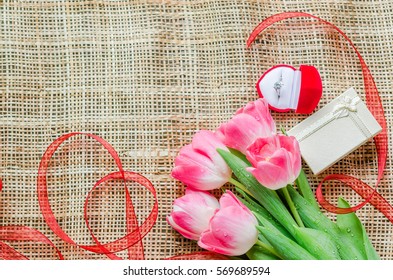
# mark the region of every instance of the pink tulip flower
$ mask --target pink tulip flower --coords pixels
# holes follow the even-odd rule
[[[254,142],[254,140],[260,137],[268,137],[274,135],[276,132],[276,127],[273,119],[269,111],[268,103],[263,99],[259,99],[249,103],[244,107],[238,110],[233,118],[226,123],[222,124],[217,131],[217,135],[223,142],[227,146],[238,150],[245,154],[248,146]]]
[[[285,187],[286,185],[294,182],[299,175],[301,168],[301,158],[299,145],[296,139],[292,136],[276,135],[276,136],[265,138],[258,138],[253,144],[249,146],[246,152],[246,156],[252,165],[253,167],[246,168],[262,185],[270,189],[275,190]]]
[[[219,139],[213,132],[202,130],[193,137],[192,143],[183,147],[179,153],[175,160],[175,166],[171,173],[172,177],[181,181],[186,185],[191,188],[204,191],[219,188],[223,185],[228,182],[231,177],[232,172],[221,156],[217,153],[217,148],[228,151],[227,147]]]
[[[228,191],[220,198],[220,208],[211,219],[207,230],[202,233],[198,243],[199,246],[207,250],[226,255],[233,256],[241,255],[247,252],[257,241],[258,233],[256,228],[257,220],[247,207],[240,202],[232,192]]]
[[[217,199],[212,195],[207,192],[197,191],[190,189],[186,189],[185,195],[179,198],[174,201],[173,210],[169,216],[166,219],[169,224],[182,235],[188,239],[199,240],[201,233],[209,227],[209,221],[220,206]]]

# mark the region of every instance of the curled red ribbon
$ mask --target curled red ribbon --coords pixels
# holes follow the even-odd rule
[[[43,155],[39,167],[37,181],[37,190],[38,200],[43,217],[50,228],[57,236],[67,243],[97,254],[104,254],[110,259],[117,260],[122,259],[114,253],[128,249],[128,259],[144,259],[144,253],[142,240],[150,231],[156,222],[158,214],[158,202],[156,190],[150,181],[140,174],[124,170],[120,159],[116,151],[110,144],[100,137],[89,133],[74,132],[62,136],[52,142]],[[85,245],[77,244],[70,236],[66,234],[58,223],[50,205],[48,194],[47,176],[49,164],[53,155],[63,142],[76,135],[83,135],[92,138],[101,144],[109,153],[115,161],[118,171],[109,174],[97,181],[87,195],[84,205],[84,218],[86,225],[95,244],[91,245]],[[126,203],[126,221],[127,233],[125,236],[107,244],[102,244],[95,235],[89,223],[88,207],[90,199],[94,190],[104,183],[111,180],[122,180],[124,183],[124,187]],[[3,241],[14,242],[19,241],[42,243],[49,245],[54,249],[59,259],[64,259],[64,257],[55,245],[43,234],[37,230],[24,226],[12,225],[10,226],[0,226],[0,259],[28,259],[26,256],[18,252]],[[133,181],[146,188],[154,196],[154,204],[149,215],[143,223],[139,226],[130,194],[127,187],[127,181]],[[228,259],[227,257],[216,254],[212,252],[198,252],[191,254],[176,256],[167,259],[176,260],[205,259]]]
[[[381,126],[382,130],[374,139],[377,151],[378,161],[378,175],[375,188],[371,187],[357,178],[348,175],[338,174],[333,174],[324,178],[317,188],[316,195],[318,201],[322,207],[331,212],[339,214],[343,214],[353,212],[361,208],[369,202],[382,213],[393,223],[393,207],[375,190],[382,179],[386,164],[388,148],[388,137],[386,120],[383,108],[377,88],[371,73],[360,53],[346,34],[333,24],[318,17],[313,15],[301,12],[284,12],[267,18],[256,27],[250,35],[247,41],[247,47],[249,47],[260,33],[275,23],[286,19],[302,17],[315,19],[339,32],[346,40],[355,52],[360,62],[363,75],[367,107]],[[360,204],[350,208],[340,208],[329,203],[322,194],[323,183],[330,180],[339,181],[350,187],[365,200]]]
[[[151,229],[155,223],[158,215],[158,203],[156,191],[154,187],[148,179],[139,174],[124,170],[122,166],[120,158],[112,146],[108,142],[93,134],[76,132],[64,135],[55,140],[47,149],[42,157],[38,172],[37,183],[37,188],[38,200],[42,214],[46,222],[53,232],[64,241],[68,243],[86,250],[99,254],[105,254],[111,259],[121,259],[114,253],[127,249],[129,259],[144,259],[142,239]],[[93,239],[95,244],[91,245],[81,245],[76,243],[70,236],[66,234],[58,223],[52,210],[48,196],[47,175],[49,163],[53,155],[62,143],[71,137],[77,135],[85,135],[99,142],[109,153],[115,161],[119,171],[111,173],[97,181],[88,194],[84,206],[84,217],[86,225]],[[119,179],[124,181],[124,187],[126,203],[126,216],[127,234],[122,238],[106,244],[102,244],[95,235],[89,223],[88,205],[93,191],[106,181]],[[19,253],[2,241],[30,241],[44,243],[53,247],[56,251],[60,259],[64,259],[60,252],[50,240],[37,230],[22,226],[0,226],[0,243],[1,251],[0,258],[5,259],[28,259],[23,254]],[[127,181],[133,181],[145,187],[154,197],[154,204],[150,213],[144,222],[139,227],[130,195],[127,186]]]
[[[37,187],[38,199],[41,210],[46,222],[54,233],[66,242],[92,252],[106,255],[111,259],[121,259],[113,253],[128,249],[128,254],[130,259],[144,259],[142,239],[152,228],[158,216],[158,204],[157,195],[155,189],[149,180],[139,174],[123,170],[120,158],[112,146],[107,142],[101,138],[93,134],[76,132],[67,134],[62,136],[57,139],[48,147],[43,156],[38,170]],[[47,172],[49,163],[52,156],[62,143],[71,137],[81,134],[92,138],[101,144],[109,153],[115,161],[119,171],[111,173],[96,182],[92,189],[87,196],[84,207],[84,218],[88,229],[96,245],[80,245],[74,242],[62,229],[58,223],[53,213],[49,202],[47,188]],[[90,197],[93,191],[103,183],[114,179],[120,179],[124,181],[124,187],[126,202],[126,214],[127,234],[123,237],[117,240],[107,244],[101,244],[98,239],[94,234],[89,222],[87,210]],[[139,226],[126,182],[133,181],[138,183],[147,189],[154,197],[154,205],[149,215],[143,223]]]
[[[20,241],[40,243],[46,244],[54,248],[57,254],[59,259],[63,260],[64,259],[61,253],[51,241],[44,235],[40,232],[34,229],[24,226],[17,226],[11,225],[13,226],[0,226],[0,255],[0,259],[11,260],[24,260],[28,259],[27,257],[13,249],[12,247],[1,241],[1,240],[6,241]]]

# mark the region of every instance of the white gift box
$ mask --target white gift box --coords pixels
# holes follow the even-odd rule
[[[314,174],[319,174],[358,148],[379,133],[382,129],[354,89],[350,88],[327,105],[288,131],[288,135],[292,135],[298,140],[302,156]]]

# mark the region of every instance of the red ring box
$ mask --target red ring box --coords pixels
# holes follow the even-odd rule
[[[265,72],[257,82],[256,86],[259,96],[266,99],[271,109],[278,112],[287,112],[294,109],[296,113],[303,114],[310,114],[315,109],[319,102],[322,95],[322,82],[318,70],[313,66],[305,65],[301,65],[298,70],[292,66],[283,64],[274,66]]]

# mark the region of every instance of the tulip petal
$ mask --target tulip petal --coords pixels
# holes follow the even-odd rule
[[[240,208],[252,215],[251,211],[230,191],[228,189],[222,197],[221,197],[219,202],[221,209],[225,208],[232,207],[235,205]]]
[[[214,196],[207,192],[195,191],[190,189],[186,189],[186,194],[174,201],[173,210],[170,215],[166,217],[167,222],[176,230],[185,237],[194,240],[198,240],[202,232],[209,228],[209,224],[210,220],[219,208],[220,206],[217,200]]]
[[[227,176],[231,173],[229,168],[225,162],[222,158],[217,152],[218,148],[228,151],[227,147],[223,143],[213,132],[209,131],[200,131],[195,134],[192,143],[192,147],[195,152],[205,156],[209,159],[210,162],[214,163],[215,169],[219,171],[223,176]]]
[[[256,243],[258,234],[256,228],[257,220],[247,207],[243,204],[228,190],[220,199],[220,204],[221,208],[214,215],[211,219],[209,225],[209,229],[203,232],[198,243],[202,248],[222,254],[234,256],[244,254]]]
[[[211,171],[217,173],[215,169],[215,165],[213,163],[207,156],[197,152],[192,148],[192,145],[186,145],[180,150],[179,154],[176,158],[175,161],[175,166],[186,165],[205,167],[211,169]]]
[[[272,135],[272,132],[263,128],[260,123],[251,116],[246,114],[240,114],[235,116],[226,124],[225,129],[225,144],[230,147],[238,150],[245,153],[248,146],[252,143],[259,137],[266,137]]]
[[[274,121],[271,115],[269,110],[269,106],[267,102],[264,98],[261,98],[255,101],[251,102],[250,102],[245,106],[237,111],[236,114],[240,114],[242,113],[247,114],[253,117],[265,127],[266,127],[271,131],[274,133],[276,130],[276,126]]]
[[[203,248],[209,251],[215,252],[217,253],[231,256],[233,254],[232,253],[231,249],[222,244],[220,240],[215,237],[211,231],[206,231],[202,233],[201,237],[198,242],[198,245]]]
[[[206,191],[215,189],[220,187],[226,183],[227,179],[220,176],[216,174],[211,172],[211,170],[203,167],[187,165],[181,165],[183,166],[178,166],[173,169],[171,174],[173,178],[177,179],[181,181],[189,187],[194,189]]]
[[[257,165],[259,161],[263,161],[271,159],[270,158],[279,147],[278,143],[277,142],[274,137],[267,137],[263,138],[259,138],[254,141],[247,149],[246,154],[247,158],[253,166]]]
[[[291,164],[293,171],[294,177],[296,178],[299,176],[301,168],[301,156],[299,144],[295,137],[291,136],[279,136],[280,146],[289,152],[291,160]]]
[[[194,189],[187,188],[185,191],[185,196],[183,196],[184,200],[185,198],[188,203],[189,201],[189,205],[193,205],[198,209],[202,206],[215,208],[219,208],[221,206],[220,205],[218,201],[213,195],[206,191],[192,190]],[[199,201],[201,205],[198,205],[194,202]]]
[[[270,189],[275,190],[284,187],[288,184],[288,177],[285,170],[282,169],[278,166],[269,162],[259,162],[257,168],[250,167],[246,169],[264,186]]]
[[[268,137],[274,135],[276,132],[276,126],[269,110],[268,104],[265,99],[259,99],[256,101],[250,102],[245,106],[237,111],[233,118],[226,123],[221,125],[216,132],[217,137],[227,145],[227,146],[240,151],[245,154],[247,148],[257,137]]]
[[[199,241],[198,245],[203,248],[208,250],[227,255],[234,256],[241,255],[247,252],[257,241],[257,235],[256,224],[252,224],[240,223],[243,216],[239,216],[235,219],[229,218],[237,216],[230,216],[233,214],[239,214],[240,212],[233,209],[233,208],[225,208],[231,211],[225,211],[219,210],[211,220],[210,230],[203,232]]]
[[[215,132],[216,137],[223,143],[225,143],[225,128],[226,124],[224,123],[219,126],[219,127]]]
[[[217,148],[228,150],[224,144],[218,139],[213,132],[207,131],[201,131],[194,136],[192,143],[181,148],[178,155],[175,160],[175,166],[171,173],[172,177],[181,181],[188,186],[195,189],[206,190],[212,190],[220,187],[230,179],[232,172],[225,162],[217,152]]]
[[[183,236],[190,239],[197,240],[199,239],[199,234],[197,233],[200,233],[207,229],[209,225],[209,219],[197,219],[200,215],[196,217],[189,213],[183,212],[175,212],[170,215],[173,221],[182,230],[177,230],[180,232],[188,232],[192,234],[193,238],[187,236],[182,233]],[[211,215],[212,217],[215,211],[211,211]]]
[[[298,143],[294,137],[292,137],[281,135],[277,135],[267,138],[258,138],[247,148],[246,155],[253,167],[246,169],[252,173],[259,182],[266,187],[275,190],[284,187],[288,184],[293,183],[300,174],[301,166],[301,162],[300,149]]]
[[[194,240],[198,240],[200,236],[200,235],[197,234],[187,230],[176,224],[173,220],[172,216],[167,216],[166,219],[167,222],[177,231],[183,236],[188,239]]]

